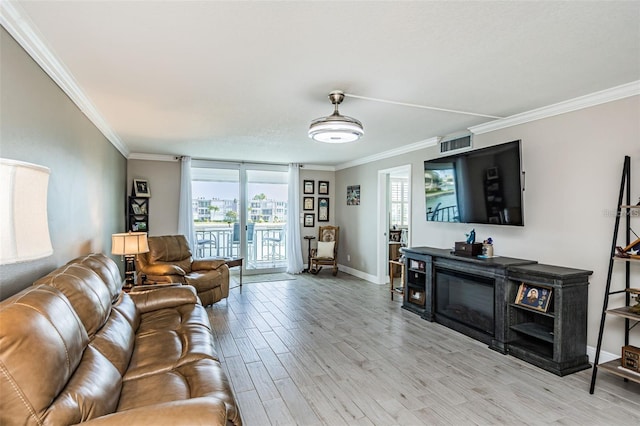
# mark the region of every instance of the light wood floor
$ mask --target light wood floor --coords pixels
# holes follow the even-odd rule
[[[297,275],[295,280],[245,284],[232,289],[229,299],[208,308],[219,355],[231,382],[245,425],[334,425],[349,424],[372,425],[484,425],[495,424],[628,425],[640,423],[640,385],[599,372],[595,395],[588,394],[591,369],[561,378],[517,359],[488,349],[485,345],[435,323],[430,323],[403,309],[399,300],[391,301],[386,286],[378,286],[342,273],[335,278],[325,270],[317,276]]]

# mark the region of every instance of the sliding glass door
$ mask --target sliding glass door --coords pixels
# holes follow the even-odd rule
[[[192,163],[192,204],[195,230],[197,239],[195,254],[198,258],[215,257],[244,257],[243,268],[248,272],[273,272],[286,269],[286,224],[288,200],[287,169],[282,166],[237,164],[195,160]]]

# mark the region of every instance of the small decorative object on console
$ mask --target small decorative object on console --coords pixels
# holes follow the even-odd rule
[[[464,234],[468,237],[466,241],[469,244],[474,244],[475,242],[476,235],[475,233],[475,229],[472,229],[469,234]]]
[[[622,347],[622,354],[621,363],[622,367],[629,369],[635,372],[640,373],[640,348],[630,345]]]
[[[477,256],[482,254],[483,243],[479,243],[455,242],[455,247],[454,254],[461,256]]]

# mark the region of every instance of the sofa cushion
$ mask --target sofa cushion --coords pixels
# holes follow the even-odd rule
[[[111,295],[112,301],[116,301],[122,289],[123,282],[120,271],[116,263],[112,259],[101,253],[95,253],[83,256],[82,256],[75,259],[67,264],[80,264],[85,266],[97,273],[106,285]]]
[[[208,322],[206,311],[201,305],[191,304],[153,311],[142,315],[141,322],[136,334],[133,354],[125,376],[126,380],[172,369],[178,366],[202,359],[218,359],[214,346],[213,337]]]
[[[56,289],[45,286],[29,287],[3,302],[0,309],[0,371],[0,424],[33,423],[41,423],[50,405],[60,393],[74,374],[81,361],[88,339],[84,326],[74,311],[68,299]]]
[[[111,413],[116,410],[120,396],[122,383],[120,374],[107,358],[90,346],[85,351],[81,362],[71,378],[60,394],[51,404],[44,416],[45,424],[60,425],[75,424]]]
[[[129,380],[123,382],[122,392],[118,410],[127,410],[159,403],[202,397],[214,397],[224,402],[227,410],[227,418],[229,422],[236,424],[240,423],[240,414],[235,402],[227,379],[219,362],[211,359],[204,359],[179,366],[173,369]]]
[[[46,284],[59,290],[67,297],[76,313],[84,325],[88,335],[92,338],[95,333],[106,321],[110,313],[112,301],[112,296],[107,285],[98,274],[88,267],[81,264],[71,263],[55,270],[46,276],[36,281],[34,285]]]
[[[95,335],[90,345],[103,355],[108,360],[109,360],[118,371],[121,377],[124,375],[128,367],[133,351],[135,340],[135,336],[133,328],[128,320],[119,310],[113,309],[108,320],[105,324]]]

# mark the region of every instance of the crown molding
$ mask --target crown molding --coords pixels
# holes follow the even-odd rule
[[[129,160],[137,160],[156,161],[175,162],[179,160],[179,156],[175,155],[152,154],[142,153],[130,153],[127,158]]]
[[[129,150],[119,137],[110,127],[77,83],[72,75],[46,44],[30,20],[17,3],[7,0],[2,0],[0,4],[0,23],[54,82],[60,87],[82,112],[98,129],[105,137],[124,157],[128,157]]]
[[[379,153],[366,157],[336,165],[335,170],[340,170],[368,163],[393,157],[429,147],[436,146],[441,137],[433,137],[428,139]]]
[[[332,172],[336,171],[336,167],[334,166],[323,165],[311,164],[303,164],[303,170],[324,171],[328,171]]]
[[[474,134],[482,134],[538,120],[551,117],[621,99],[633,96],[640,95],[640,80],[632,82],[572,99],[518,114],[467,128]]]

